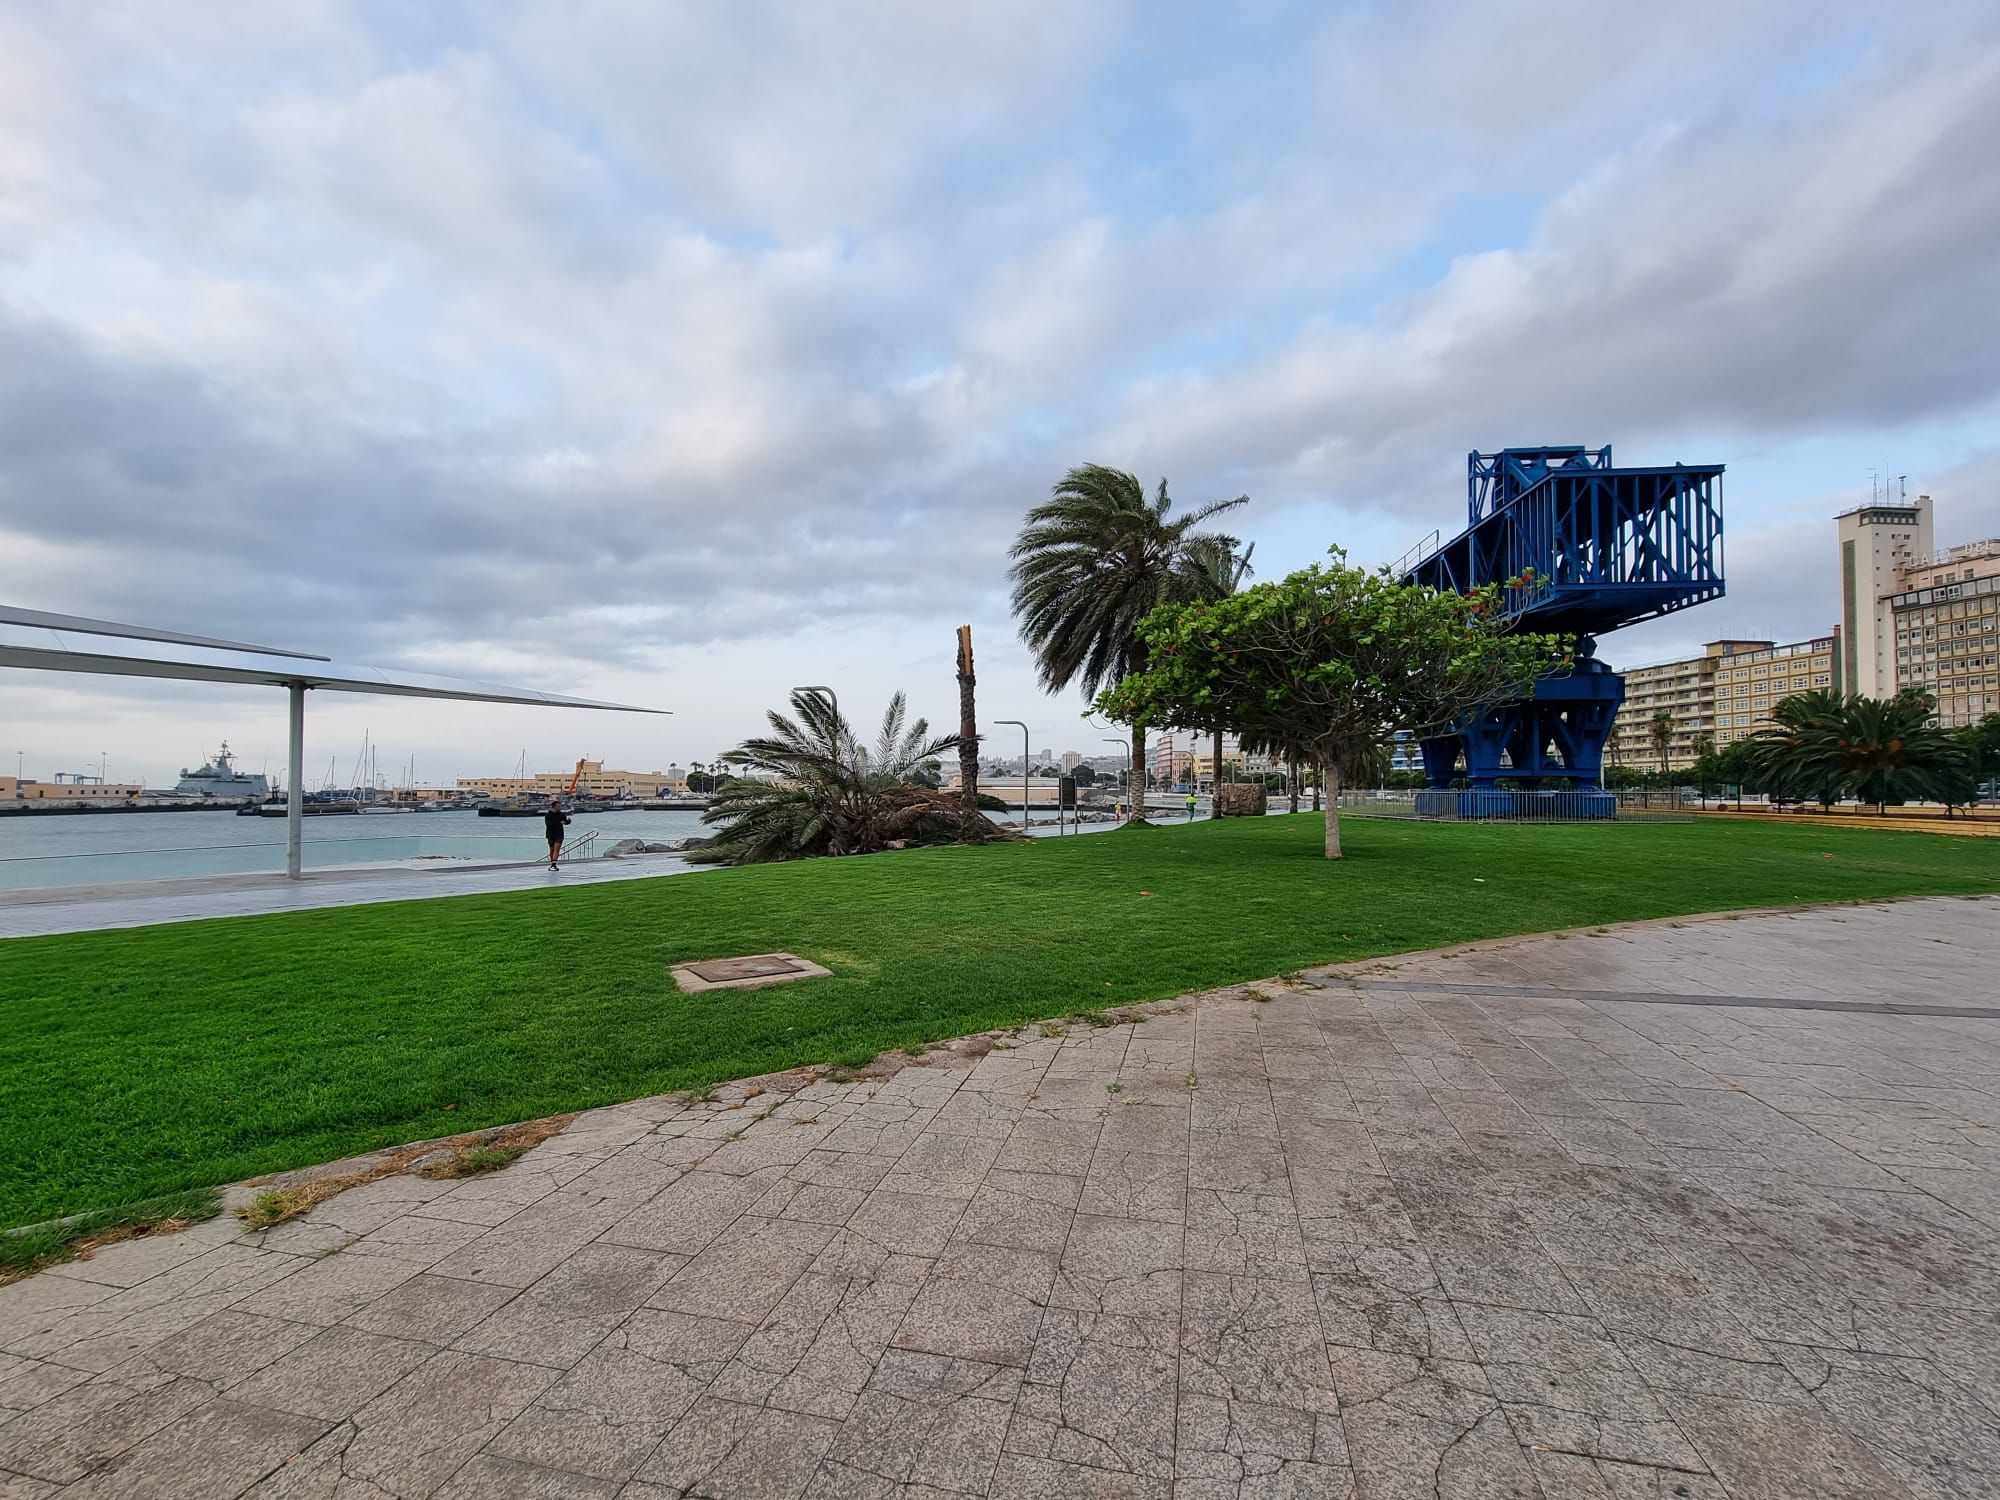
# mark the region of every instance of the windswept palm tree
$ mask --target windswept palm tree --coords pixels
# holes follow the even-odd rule
[[[1674,728],[1673,715],[1667,710],[1663,709],[1655,713],[1648,727],[1649,740],[1660,761],[1660,769],[1663,776],[1670,770],[1669,758]]]
[[[1138,622],[1158,604],[1214,597],[1219,584],[1217,554],[1236,555],[1237,538],[1197,529],[1215,516],[1248,502],[1247,495],[1203,506],[1176,518],[1164,479],[1150,503],[1137,477],[1100,464],[1072,468],[1048,499],[1030,510],[1011,553],[1012,602],[1024,640],[1036,656],[1041,683],[1052,693],[1077,684],[1090,696],[1146,666],[1146,650],[1136,633]],[[1146,724],[1132,725],[1131,817],[1144,817]]]
[[[742,864],[872,852],[907,843],[970,842],[1012,836],[936,789],[940,756],[957,747],[957,736],[929,739],[926,720],[908,721],[903,693],[892,697],[873,747],[863,746],[825,694],[802,689],[791,694],[791,714],[770,712],[771,734],[747,740],[722,760],[751,774],[731,779],[716,792],[702,819],[720,831],[690,857],[704,862]]]

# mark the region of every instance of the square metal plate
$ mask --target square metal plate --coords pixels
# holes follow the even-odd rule
[[[671,971],[675,984],[683,993],[694,994],[719,990],[751,990],[818,977],[831,977],[828,968],[786,951],[712,959],[673,965]]]
[[[803,971],[804,965],[794,960],[771,956],[754,956],[714,960],[686,966],[689,972],[708,983],[721,983],[797,973]]]

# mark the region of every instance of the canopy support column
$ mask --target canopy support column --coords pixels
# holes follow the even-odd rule
[[[302,877],[303,809],[303,743],[305,683],[294,681],[287,684],[289,703],[289,728],[286,829],[286,874],[288,879],[297,880]]]

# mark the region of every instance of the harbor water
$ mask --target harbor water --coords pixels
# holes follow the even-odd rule
[[[53,888],[223,874],[277,873],[284,865],[284,820],[213,812],[27,815],[0,817],[0,890]],[[303,824],[305,866],[314,869],[417,861],[506,862],[534,859],[545,855],[540,819],[482,818],[472,811],[306,817]],[[594,831],[599,852],[626,837],[661,842],[704,835],[698,810],[661,810],[577,814],[568,830],[572,837]]]

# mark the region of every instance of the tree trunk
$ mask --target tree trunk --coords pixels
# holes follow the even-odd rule
[[[1322,797],[1325,779],[1325,769],[1323,761],[1315,763],[1314,769],[1315,775],[1315,782],[1313,790],[1313,810],[1316,814],[1322,810]]]
[[[1222,775],[1223,727],[1219,724],[1213,729],[1212,750],[1211,819],[1223,817],[1222,801],[1220,794]]]
[[[1143,723],[1132,726],[1132,758],[1129,789],[1128,822],[1141,822],[1145,820],[1148,779],[1145,763],[1146,728]]]
[[[1300,789],[1301,759],[1297,754],[1293,754],[1290,760],[1289,793],[1289,811],[1295,815],[1300,809]]]
[[[1325,823],[1324,846],[1325,857],[1330,860],[1342,859],[1337,797],[1339,788],[1336,756],[1323,756],[1321,760],[1322,774],[1321,778],[1325,783]]]
[[[959,754],[961,777],[961,806],[967,818],[982,817],[978,803],[978,734],[976,721],[974,660],[970,624],[958,627],[958,653],[957,674],[961,720]]]

